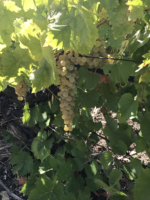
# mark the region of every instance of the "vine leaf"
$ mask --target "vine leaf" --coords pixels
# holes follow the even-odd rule
[[[129,0],[126,4],[129,6],[130,14],[129,15],[129,19],[132,20],[139,18],[138,19],[144,18],[143,17],[144,13],[143,2],[142,0],[134,1]]]
[[[106,170],[108,169],[112,161],[113,161],[112,152],[108,151],[104,151],[101,156],[100,159],[100,161],[103,166]]]
[[[137,200],[142,200],[149,199],[150,195],[150,189],[149,191],[150,185],[150,169],[146,168],[148,169],[142,169],[142,170],[137,180],[135,180],[134,196],[134,199]]]
[[[35,138],[34,139],[32,143],[32,150],[34,154],[34,155],[36,158],[41,160],[42,161],[49,155],[51,147],[52,147],[52,142],[53,144],[54,139],[52,138],[48,140],[47,141],[47,136],[46,132],[40,133],[42,132],[39,132],[37,137]]]
[[[55,50],[55,48],[67,50],[70,49],[74,50],[77,53],[86,54],[90,52],[93,47],[96,40],[98,36],[98,31],[95,24],[94,23],[94,18],[92,14],[83,9],[82,5],[73,3],[68,2],[65,5],[62,3],[60,8],[60,5],[52,7],[53,5],[51,7],[52,10],[57,10],[54,12],[58,13],[55,16],[54,22],[49,24],[49,29],[47,41],[47,44],[51,45]],[[57,15],[57,20],[56,18]]]
[[[100,0],[100,5],[101,3],[102,7],[108,10],[111,9],[113,9],[119,5],[119,4],[118,0],[114,0],[112,5],[112,1],[111,0],[107,0],[103,1],[105,0]]]
[[[20,17],[20,10],[22,10],[18,7],[16,5],[14,1],[7,1],[6,0],[5,5],[2,0],[0,3],[0,25],[1,23],[0,30],[0,34],[2,38],[4,41],[4,43],[9,43],[10,40],[11,42],[11,37],[10,35],[14,30],[13,22],[15,19]],[[7,38],[6,36],[7,34]]]
[[[88,69],[84,66],[80,68],[79,71],[79,77],[78,82],[77,82],[80,87],[84,90],[85,89],[91,89],[95,87],[98,83],[100,80],[100,76],[98,74],[94,74],[88,71]]]
[[[118,100],[115,95],[114,95],[107,93],[104,95],[107,101],[105,105],[108,109],[113,111],[114,112],[118,112]]]
[[[137,179],[137,178],[141,172],[142,168],[142,164],[141,164],[140,160],[139,160],[135,158],[134,158],[130,160],[132,161],[131,162],[126,164],[123,164],[123,169],[124,167],[125,172],[131,181],[132,180]]]
[[[128,149],[127,146],[124,141],[120,140],[119,141],[118,139],[117,144],[111,144],[111,146],[114,152],[119,155],[124,155]]]
[[[109,179],[109,185],[111,186],[115,186],[118,182],[119,184],[120,179],[121,181],[122,175],[119,169],[113,169],[110,174]]]
[[[29,177],[25,180],[25,184],[23,186],[21,191],[20,192],[24,194],[29,195],[31,191],[35,186],[35,177],[32,173],[30,177]]]
[[[12,158],[10,162],[13,166],[14,164],[13,169],[13,170],[14,175],[17,171],[19,174],[19,176],[23,176],[27,174],[32,172],[33,164],[33,160],[31,156],[28,152],[22,151],[19,149],[19,151],[15,153],[13,153]]]
[[[52,66],[49,64],[45,58],[44,58],[40,61],[40,65],[39,69],[37,69],[34,73],[33,77],[34,77],[32,81],[33,85],[32,84],[33,88],[33,93],[35,93],[44,88],[48,87],[53,84],[59,84],[59,79],[57,75],[55,77],[54,72]]]
[[[26,13],[29,9],[36,9],[36,7],[34,3],[34,0],[29,0],[31,1],[26,0],[22,0],[22,3],[23,9]]]
[[[122,195],[117,194],[119,195],[113,195],[111,198],[111,200],[126,200],[130,199],[126,196]]]
[[[129,76],[133,75],[134,74],[134,70],[135,64],[133,63],[128,62],[128,64],[125,62],[120,61],[116,64],[109,64],[105,65],[104,70],[105,75],[109,75],[109,78],[116,83],[126,83],[128,80]],[[111,73],[108,72],[112,71],[111,72]]]
[[[2,60],[3,69],[4,67],[2,74],[3,76],[7,76],[7,79],[14,77],[14,78],[18,76],[19,74],[19,70],[21,70],[21,69],[29,71],[31,74],[32,70],[31,71],[30,66],[31,64],[35,64],[35,61],[32,59],[31,58],[28,51],[24,49],[22,49],[18,47],[16,47],[16,49],[12,51],[12,49],[8,47],[9,48],[4,49],[3,52],[3,56],[1,62]]]
[[[138,104],[138,103],[136,99],[135,101],[130,93],[125,93],[127,94],[123,94],[120,99],[118,105],[119,108],[121,113],[122,118],[123,118],[127,119],[131,117],[135,117],[137,116]]]
[[[71,163],[68,162],[66,163],[63,165],[62,165],[60,170],[58,170],[57,175],[59,180],[61,181],[65,180],[63,181],[66,181],[66,184],[70,184],[67,182],[71,181],[69,180],[74,177],[74,174],[72,168]]]
[[[136,143],[136,151],[137,153],[142,152],[145,150],[146,150],[146,143],[142,137],[141,139],[137,140]]]
[[[97,91],[96,90],[92,90],[88,92],[84,92],[80,89],[77,90],[76,98],[75,103],[76,101],[76,107],[80,107],[80,108],[84,107],[89,108],[93,107],[98,103],[99,95]]]
[[[29,105],[27,102],[24,107],[23,117],[22,119],[24,124],[26,124],[30,126],[33,126],[39,122],[40,123],[44,122],[46,119],[47,121],[47,125],[50,119],[47,120],[47,115],[46,111],[45,110],[42,114],[39,107],[36,103],[35,107],[31,109],[30,110]]]
[[[132,23],[130,22],[126,22],[124,23],[120,24],[122,25],[114,25],[113,27],[114,37],[118,38],[121,37],[122,37],[130,33],[134,30],[134,27]]]
[[[42,200],[40,199],[47,200],[61,200],[61,198],[63,195],[63,185],[54,179],[55,180],[52,180],[45,175],[41,175],[35,185],[36,185],[34,189],[31,192],[29,196],[29,200]]]
[[[77,199],[78,200],[92,200],[92,196],[91,198],[88,196],[91,196],[86,194],[88,193],[83,193],[79,194],[79,195]]]

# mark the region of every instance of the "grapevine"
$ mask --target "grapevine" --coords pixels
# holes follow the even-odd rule
[[[150,171],[149,167],[150,157],[150,136],[149,132],[150,116],[150,53],[149,49],[150,43],[150,0],[123,0],[75,1],[21,0],[23,1],[14,0],[12,1],[0,1],[0,86],[1,96],[0,102],[1,138],[6,140],[12,148],[7,153],[14,174],[25,179],[21,192],[28,196],[28,200],[53,200],[59,200],[68,199],[79,200],[83,199],[90,200],[100,199],[103,195],[104,199],[117,200],[150,200]],[[148,162],[144,163],[138,153],[148,157]],[[132,130],[137,123],[137,131]],[[17,122],[21,124],[20,128],[16,127]],[[20,141],[15,141],[15,147],[13,136]],[[11,108],[6,108],[7,104],[11,104]],[[32,90],[29,94],[29,85]],[[15,113],[20,109],[18,115]],[[19,101],[16,101],[16,94]],[[0,149],[5,151],[5,147]],[[0,180],[0,185],[4,186]]]

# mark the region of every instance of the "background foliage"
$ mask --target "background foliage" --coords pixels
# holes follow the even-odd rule
[[[98,59],[108,60],[105,66],[101,69],[89,69],[85,66],[77,66],[79,75],[76,85],[75,92],[75,100],[73,126],[73,131],[66,133],[63,129],[64,123],[59,105],[60,99],[55,97],[48,102],[43,102],[32,107],[25,101],[22,119],[23,123],[33,127],[38,124],[40,131],[34,139],[27,149],[23,150],[16,146],[11,149],[12,154],[10,163],[13,165],[13,173],[19,172],[19,176],[27,175],[28,177],[21,191],[25,194],[29,195],[28,199],[59,200],[68,199],[87,200],[94,199],[94,196],[101,188],[108,193],[107,198],[114,200],[130,199],[139,200],[148,200],[150,196],[150,192],[149,188],[150,184],[150,169],[144,166],[138,159],[130,157],[130,162],[117,162],[115,155],[127,155],[130,145],[136,143],[136,153],[144,151],[150,156],[150,136],[149,132],[150,114],[150,109],[149,105],[150,99],[150,52],[149,48],[150,26],[150,0],[79,0],[58,0],[54,1],[48,0],[20,0],[9,1],[0,1],[0,90],[3,91],[9,85],[15,88],[22,80],[35,93],[53,84],[58,86],[60,82],[59,77],[56,71],[56,62],[59,56],[62,52],[73,51],[83,56],[89,55],[95,44],[95,41],[99,38],[104,41],[107,55]],[[92,107],[101,107],[106,120],[106,126],[103,128],[101,122],[94,123],[90,112]],[[95,152],[91,145],[99,142],[99,136],[95,133],[102,128],[104,134],[103,136],[107,142],[107,148],[103,151]],[[131,180],[132,186],[127,194],[121,190],[120,182],[123,179],[121,169],[124,169],[125,174]],[[134,135],[131,126],[127,123],[127,119],[131,119],[139,123],[141,127],[141,131],[139,135]],[[118,124],[110,115],[110,111],[117,113]]]

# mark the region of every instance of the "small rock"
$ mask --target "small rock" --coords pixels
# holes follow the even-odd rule
[[[2,191],[0,194],[2,196],[2,200],[9,200],[9,197],[7,192],[6,191]]]

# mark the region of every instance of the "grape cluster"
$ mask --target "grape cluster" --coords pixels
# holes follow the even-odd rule
[[[94,58],[92,57],[105,57],[107,58],[107,55],[105,47],[105,42],[103,41],[97,40],[90,54],[84,56],[74,52],[75,51],[70,51],[66,52],[62,55],[60,55],[56,63],[56,71],[60,78],[60,91],[58,94],[61,98],[60,108],[62,112],[62,119],[64,119],[64,125],[65,123],[64,130],[67,131],[72,131],[72,122],[74,115],[73,109],[74,105],[75,95],[74,90],[76,86],[76,81],[79,75],[78,74],[77,67],[76,69],[75,65],[86,66],[89,68],[99,68],[103,69],[103,66],[107,63],[108,63],[107,59]]]
[[[107,58],[108,56],[106,52],[105,43],[105,41],[97,40],[96,40],[95,44],[92,50],[88,56],[91,58],[87,58],[87,61],[86,66],[91,69],[94,68],[98,68],[103,69],[103,68],[108,62],[108,60],[107,59],[103,59],[97,58],[95,57],[102,57]]]
[[[85,55],[80,55],[73,52],[70,52],[68,55],[68,60],[69,58],[74,65],[86,66],[91,69],[96,68],[98,68],[103,69],[103,68],[108,62],[108,60],[106,59],[101,59],[98,57],[103,57],[108,58],[108,54],[106,53],[105,42],[106,41],[103,41],[99,39],[98,40],[97,39],[93,48],[90,53],[90,54],[83,56]]]
[[[73,56],[73,52],[69,52],[68,54],[64,53],[63,55],[60,55],[58,60],[56,64],[57,64],[56,69],[58,76],[59,74],[60,80],[60,92],[58,92],[58,96],[62,97],[61,98],[60,108],[62,112],[62,118],[64,121],[65,127],[64,125],[64,130],[67,131],[72,131],[72,122],[74,115],[73,109],[74,105],[75,95],[74,90],[76,86],[76,81],[78,77],[78,72],[76,67],[75,66],[72,58],[74,58]]]
[[[24,80],[22,81],[17,85],[16,84],[15,91],[15,92],[18,96],[18,100],[22,101],[24,96],[26,96],[26,94],[29,88],[25,81]]]

